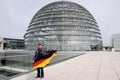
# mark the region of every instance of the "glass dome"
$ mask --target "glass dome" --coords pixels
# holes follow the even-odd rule
[[[90,50],[94,49],[97,50],[101,50],[102,46],[101,34],[98,26],[95,20],[88,10],[87,10],[83,7],[80,5],[73,2],[65,1],[58,1],[49,4],[39,10],[35,15],[31,21],[26,32],[25,37],[24,35],[25,42],[27,49],[31,50],[35,50],[38,43],[42,43],[45,47],[49,48],[53,48],[58,50],[61,51],[73,51]]]

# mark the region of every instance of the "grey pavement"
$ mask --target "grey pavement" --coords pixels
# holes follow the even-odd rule
[[[45,70],[45,77],[43,79],[37,78],[39,79],[35,79],[36,73],[36,71],[32,72],[27,75],[24,75],[20,77],[12,79],[10,80],[120,80],[120,52],[111,52],[101,51],[97,51],[95,52],[87,52],[86,54],[70,59],[54,65],[47,67],[43,70]]]

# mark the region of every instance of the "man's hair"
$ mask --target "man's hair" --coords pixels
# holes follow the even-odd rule
[[[41,43],[38,43],[38,47],[39,45],[43,46],[42,45]]]

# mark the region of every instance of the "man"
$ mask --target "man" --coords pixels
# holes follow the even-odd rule
[[[37,69],[37,78],[43,78],[44,76],[44,72],[43,67],[44,67],[50,63],[51,59],[55,56],[56,56],[57,52],[57,50],[52,50],[54,49],[49,50],[43,49],[42,43],[41,45],[39,42],[38,47],[33,58],[34,61],[33,66],[34,69]]]
[[[42,44],[39,43],[38,45],[38,49],[36,50],[33,60],[34,58],[34,62],[38,60],[42,59],[43,54],[42,50],[43,48]],[[37,77],[35,78],[44,78],[44,71],[43,67],[39,67],[41,68],[37,68]]]

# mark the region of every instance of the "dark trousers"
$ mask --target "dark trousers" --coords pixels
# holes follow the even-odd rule
[[[37,68],[37,77],[44,77],[44,72],[43,68]]]

